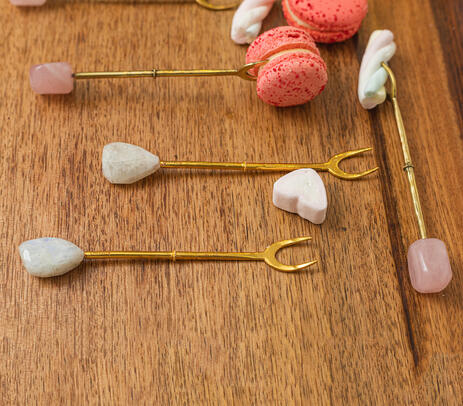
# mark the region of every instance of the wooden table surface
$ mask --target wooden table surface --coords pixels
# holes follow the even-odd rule
[[[47,7],[17,9],[4,0],[0,7],[1,56],[0,85],[0,137],[2,190],[0,200],[1,261],[0,288],[0,404],[324,404],[461,404],[463,400],[463,305],[462,184],[463,162],[462,113],[463,3],[459,0],[413,0],[369,1],[369,13],[356,37],[344,43],[319,47],[329,69],[329,84],[321,96],[307,105],[279,110],[258,101],[253,83],[231,78],[110,80],[78,83],[73,95],[43,98],[32,93],[28,83],[29,65],[51,61],[70,61],[77,71],[121,69],[235,67],[243,63],[246,48],[234,45],[228,37],[233,11],[214,13],[192,4],[98,4],[49,0]],[[272,206],[272,185],[281,174],[214,173],[207,171],[164,171],[132,186],[112,186],[101,176],[101,147],[114,140],[136,144],[157,153],[163,159],[245,161],[323,161],[336,153],[370,145],[375,151],[347,162],[344,168],[358,170],[380,165],[380,172],[361,181],[343,181],[322,173],[330,203],[325,224],[318,226]],[[429,234],[446,241],[454,273],[453,281],[442,294],[420,295],[410,287],[405,250],[418,237],[392,107],[388,102],[369,112],[362,109],[355,95],[359,63],[371,31],[387,27],[395,33],[399,51],[390,63],[399,81],[399,95]],[[262,263],[91,262],[62,277],[42,281],[25,273],[16,248],[22,241],[43,236],[63,237],[88,250],[260,250],[276,240],[303,235],[313,235],[313,243],[285,251],[281,257],[290,263],[316,257],[320,263],[310,272],[293,275],[278,273]],[[266,21],[266,29],[284,22],[279,4]]]

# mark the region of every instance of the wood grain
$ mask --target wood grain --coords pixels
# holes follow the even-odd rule
[[[245,48],[232,45],[227,34],[233,12],[212,13],[193,4],[115,4],[63,3],[51,1],[40,9],[18,9],[5,2],[1,4],[0,136],[2,188],[0,203],[1,260],[0,289],[0,404],[462,404],[462,392],[463,252],[460,235],[463,228],[462,182],[458,175],[463,172],[461,48],[463,32],[459,24],[462,14],[460,1],[370,1],[370,11],[357,36],[342,44],[319,47],[329,69],[329,85],[322,95],[307,106],[279,110],[258,102],[252,82],[222,78],[81,82],[71,96],[36,97],[28,87],[28,66],[39,62],[67,60],[78,70],[169,68],[236,67],[244,61]],[[271,202],[272,186],[279,174],[212,173],[207,171],[165,171],[132,186],[115,187],[103,180],[100,168],[101,147],[116,140],[142,145],[165,159],[275,161],[324,161],[336,152],[373,145],[374,153],[345,164],[352,171],[380,164],[380,174],[350,184],[324,174],[330,206],[326,222],[319,227],[275,208]],[[398,52],[391,64],[399,80],[399,96],[414,161],[429,234],[447,242],[454,274],[453,283],[440,295],[421,295],[412,290],[407,273],[405,251],[418,235],[412,211],[391,104],[385,103],[370,113],[360,108],[355,92],[361,55],[372,30],[387,27],[397,35]],[[277,240],[307,234],[315,237],[312,244],[283,252],[282,259],[293,262],[315,257],[321,262],[313,272],[296,275],[279,274],[260,263],[232,263],[92,262],[60,278],[41,280],[29,276],[22,267],[16,248],[23,240],[44,236],[56,236],[71,240],[85,249],[258,250]],[[266,28],[283,23],[281,9],[276,6],[266,23]]]

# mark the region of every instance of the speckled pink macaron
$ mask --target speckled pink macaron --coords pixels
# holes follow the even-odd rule
[[[303,104],[313,99],[324,89],[327,82],[327,76],[326,65],[321,56],[312,37],[303,30],[294,27],[285,26],[272,29],[263,33],[249,46],[246,56],[246,63],[269,59],[268,63],[258,68],[257,77],[257,94],[265,102],[272,105],[284,107]]]
[[[290,25],[303,29],[310,33],[317,42],[330,43],[343,41],[353,36],[359,29],[362,21],[367,14],[368,6],[367,0],[282,0],[283,9],[285,17]]]

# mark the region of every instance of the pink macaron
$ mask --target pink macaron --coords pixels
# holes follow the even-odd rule
[[[266,64],[260,67],[257,72],[251,72],[257,75],[257,94],[265,102],[272,105],[283,107],[303,104],[313,99],[324,89],[327,82],[327,74],[326,65],[322,58],[312,37],[302,29],[287,26],[273,28],[263,33],[252,42],[247,51],[246,58],[246,63],[250,63],[263,60],[269,60]]]
[[[368,6],[367,0],[282,0],[283,9],[285,17],[290,25],[303,29],[310,33],[317,42],[330,43],[343,41],[353,36],[359,29],[362,21],[367,14]]]

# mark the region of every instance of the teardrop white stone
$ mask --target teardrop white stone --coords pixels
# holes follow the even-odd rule
[[[159,157],[140,147],[131,144],[118,142],[108,144],[103,148],[102,159],[102,166],[103,174],[112,184],[131,184],[157,171],[160,167],[160,162]]]
[[[27,271],[31,274],[38,277],[50,277],[64,274],[77,267],[84,260],[84,253],[79,247],[68,241],[58,238],[50,238],[46,237],[25,241],[19,246],[19,250],[22,261]]]

